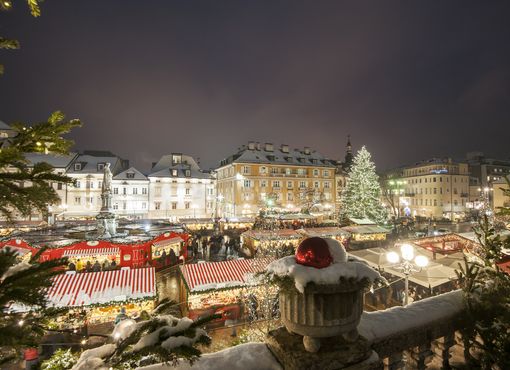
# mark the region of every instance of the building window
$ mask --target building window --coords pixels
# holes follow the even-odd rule
[[[314,183],[314,187],[316,188],[320,188],[320,182],[316,181]]]
[[[145,188],[142,188],[142,194],[145,195],[147,194],[147,188],[143,187]]]
[[[127,205],[126,202],[123,202],[123,210],[126,210]]]
[[[75,181],[75,185],[73,185],[77,188],[80,188],[81,186],[81,185],[80,181]]]
[[[127,194],[127,190],[126,187],[123,187],[123,195],[126,195]]]
[[[267,168],[264,166],[263,166],[259,168],[259,173],[262,174],[266,174],[267,172]]]
[[[324,187],[325,189],[329,189],[330,187],[330,182],[329,181],[325,181],[324,183]]]
[[[249,180],[245,179],[243,185],[246,188],[250,188],[251,186],[251,180]]]
[[[293,187],[293,181],[287,181],[287,187],[288,189],[292,189]]]
[[[113,189],[113,194],[117,195],[118,193],[118,188],[116,187],[114,188]]]
[[[154,206],[155,210],[160,210],[161,208],[161,202],[154,202]]]
[[[127,178],[129,179],[133,179],[135,177],[135,173],[133,172],[128,172],[126,175]]]
[[[299,188],[302,189],[306,188],[306,182],[304,181],[300,181],[299,184]]]
[[[79,197],[76,197],[74,198],[74,202],[76,205],[80,205],[81,203],[81,197],[77,196]]]
[[[146,205],[147,207],[146,203],[147,202],[142,202],[142,209],[146,209]]]
[[[190,191],[191,189],[190,188],[186,188],[185,191],[185,195],[190,195]]]
[[[278,180],[274,180],[273,183],[273,188],[280,188],[280,181]]]
[[[105,164],[103,163],[98,163],[97,166],[97,171],[103,171],[104,169]]]
[[[287,201],[293,201],[293,193],[289,192],[287,194]]]
[[[191,171],[190,170],[186,170],[185,172],[185,176],[188,177],[192,176],[191,175]]]
[[[323,173],[324,178],[325,177],[329,177],[329,170],[324,170]]]
[[[75,163],[74,166],[74,170],[77,171],[81,171],[82,167],[82,164],[80,163]]]
[[[212,209],[213,207],[213,203],[209,201],[207,203],[207,209]]]
[[[260,180],[260,187],[263,188],[267,187],[267,181],[265,180]]]
[[[190,207],[190,202],[185,202],[185,209],[189,209]]]
[[[242,173],[245,175],[249,175],[251,173],[251,169],[250,166],[243,166],[242,169]]]
[[[319,170],[317,169],[313,169],[313,176],[318,176],[319,174]]]
[[[171,173],[173,177],[177,177],[178,175],[178,173],[177,169],[173,169],[172,168]]]
[[[63,184],[61,183],[57,183],[57,190],[62,190],[63,188]]]
[[[178,209],[177,208],[177,202],[172,202],[171,204],[171,208],[174,210]]]
[[[118,210],[119,206],[118,207],[118,203],[114,203],[113,205],[113,209],[116,210]]]
[[[134,195],[138,194],[138,187],[137,189],[136,187],[132,189]]]
[[[271,167],[271,174],[275,175],[278,174],[278,167]]]

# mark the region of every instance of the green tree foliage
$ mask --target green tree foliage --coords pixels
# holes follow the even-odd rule
[[[65,350],[66,349],[58,349],[52,356],[51,358],[43,362],[41,366],[41,370],[64,370],[71,369],[77,362],[79,355],[73,352],[69,349]]]
[[[0,49],[20,49],[20,42],[14,39],[10,39],[0,36]],[[37,17],[41,15],[40,7],[39,4],[40,0],[26,0],[32,16]],[[13,4],[11,0],[2,0],[0,3],[0,11],[9,11],[13,8]],[[0,64],[0,75],[4,74],[4,68],[3,64]]]
[[[16,132],[13,137],[5,139],[0,150],[0,213],[11,221],[16,213],[25,216],[29,216],[34,208],[46,215],[48,205],[59,201],[58,195],[52,186],[52,182],[70,183],[71,178],[53,173],[53,167],[47,163],[41,162],[30,166],[25,156],[29,153],[37,153],[62,155],[67,154],[73,142],[61,137],[75,127],[81,125],[79,120],[66,120],[64,115],[57,111],[52,114],[46,122],[37,123],[32,128],[21,123],[14,123],[11,128]]]
[[[62,310],[46,308],[46,289],[52,285],[52,278],[63,271],[60,267],[67,261],[63,260],[55,260],[39,262],[39,258],[43,250],[32,256],[28,262],[19,262],[17,252],[8,248],[2,248],[0,252],[0,347],[2,351],[0,355],[0,364],[7,362],[15,357],[20,348],[28,346],[37,346],[38,341],[45,332],[47,321],[60,314]]]
[[[367,218],[375,222],[380,223],[384,222],[387,218],[387,213],[381,202],[381,190],[379,182],[379,178],[375,171],[375,165],[371,160],[371,155],[363,145],[356,155],[348,175],[349,178],[342,194],[341,199],[342,208],[340,214],[343,222],[348,218]]]
[[[510,369],[510,304],[510,276],[499,268],[497,263],[502,257],[502,249],[510,247],[510,243],[508,239],[504,241],[496,233],[494,228],[485,214],[476,231],[477,238],[481,246],[479,254],[481,261],[468,264],[466,259],[464,266],[458,274],[463,284],[463,289],[465,294],[466,322],[463,332],[465,353],[472,363],[485,369]]]

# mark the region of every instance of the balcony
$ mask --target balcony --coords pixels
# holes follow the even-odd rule
[[[467,193],[460,193],[460,197],[463,198],[468,198],[469,194]]]

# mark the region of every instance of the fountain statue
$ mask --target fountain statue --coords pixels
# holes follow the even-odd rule
[[[101,196],[102,204],[100,212],[96,217],[98,225],[98,236],[104,238],[110,238],[116,236],[116,217],[113,211],[112,204],[112,173],[110,169],[110,163],[106,163],[104,167]]]

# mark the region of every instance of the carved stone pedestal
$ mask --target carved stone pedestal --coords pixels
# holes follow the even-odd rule
[[[266,343],[271,351],[277,359],[286,370],[330,370],[341,369],[378,370],[383,368],[382,363],[378,357],[371,349],[366,339],[360,336],[353,342],[348,342],[341,337],[336,337],[322,338],[320,349],[317,353],[310,352],[305,350],[302,336],[294,334],[290,334],[283,326],[270,332],[266,339]]]

